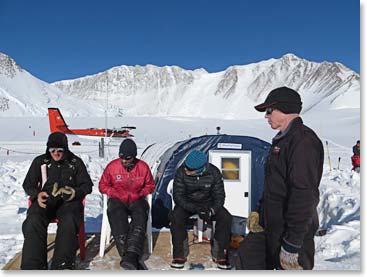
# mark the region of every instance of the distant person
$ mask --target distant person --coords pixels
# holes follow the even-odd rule
[[[352,162],[352,166],[353,166],[352,170],[359,172],[360,170],[360,140],[359,140],[355,143],[357,144],[353,146],[353,156],[351,158]]]
[[[240,245],[236,263],[236,269],[271,270],[275,269],[296,270],[311,270],[314,266],[314,256],[315,252],[314,237],[319,225],[317,206],[319,202],[319,186],[323,170],[324,152],[322,143],[314,131],[304,125],[302,120],[299,116],[302,106],[300,95],[292,89],[285,87],[281,87],[271,91],[263,104],[255,106],[256,111],[265,112],[265,116],[271,128],[280,132],[273,138],[272,145],[265,166],[264,192],[256,210],[250,213],[248,220],[248,228],[250,232]]]
[[[30,197],[32,203],[28,211],[26,219],[23,224],[22,228],[24,236],[24,241],[22,253],[21,269],[47,269],[47,228],[51,220],[56,217],[58,219],[54,253],[51,266],[51,269],[75,269],[75,265],[76,251],[78,247],[77,235],[79,232],[79,227],[83,219],[83,208],[82,200],[87,194],[91,193],[93,184],[84,164],[82,160],[71,152],[68,147],[68,143],[66,135],[60,132],[56,132],[49,135],[47,143],[46,153],[35,158],[32,163],[23,183],[23,187],[25,191]],[[44,165],[47,180],[42,188],[42,173],[41,166]]]
[[[357,140],[356,145],[353,146],[353,153],[354,155],[358,155],[359,157],[360,153],[360,140]]]
[[[213,260],[220,269],[230,269],[231,267],[227,258],[227,252],[229,248],[231,231],[232,217],[230,213],[223,207],[225,200],[225,195],[223,177],[219,169],[212,164],[208,163],[206,154],[198,150],[193,150],[186,158],[183,164],[177,169],[173,185],[173,199],[175,203],[175,207],[169,217],[171,222],[170,230],[172,238],[173,250],[173,259],[171,265],[172,268],[183,269],[189,253],[188,242],[188,238],[186,228],[187,219],[194,214],[198,214],[201,219],[207,222],[212,220],[216,222],[214,237],[212,241],[211,252]]]
[[[130,139],[126,139],[122,141],[119,150],[119,157],[108,164],[102,175],[99,185],[99,189],[101,193],[106,194],[109,198],[107,212],[112,234],[114,238],[118,252],[121,258],[120,266],[126,270],[135,270],[139,268],[139,259],[143,253],[144,241],[147,225],[149,209],[149,205],[145,197],[153,192],[155,188],[155,184],[149,167],[145,162],[136,158],[137,154],[137,147],[134,141]],[[131,223],[128,222],[128,216],[131,216]]]

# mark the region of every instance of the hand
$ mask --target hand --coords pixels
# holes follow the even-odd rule
[[[56,196],[61,195],[61,198],[67,202],[73,200],[75,197],[75,189],[71,187],[67,186],[59,188],[54,194],[54,190],[53,191],[52,195],[55,197],[58,197]],[[55,189],[55,184],[57,184],[56,182],[54,185],[54,189]]]
[[[212,215],[211,209],[210,209],[203,207],[201,208],[199,208],[197,212],[199,216],[199,218],[203,220],[204,221],[209,221]]]
[[[42,208],[46,208],[46,203],[49,196],[47,192],[40,192],[37,197],[37,201],[39,206]]]
[[[298,260],[298,253],[293,253],[287,252],[282,246],[281,249],[279,256],[280,262],[281,267],[285,270],[303,270],[303,268],[299,265]]]
[[[251,212],[247,220],[247,226],[248,230],[254,233],[256,233],[264,231],[263,227],[259,224],[259,213],[255,211]]]

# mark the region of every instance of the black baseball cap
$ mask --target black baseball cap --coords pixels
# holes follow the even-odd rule
[[[264,103],[255,106],[255,109],[260,112],[264,112],[269,107],[273,107],[271,108],[277,109],[286,114],[296,113],[299,114],[302,108],[302,103],[300,95],[294,90],[290,88],[286,87],[281,87],[275,89],[270,92],[264,102]]]

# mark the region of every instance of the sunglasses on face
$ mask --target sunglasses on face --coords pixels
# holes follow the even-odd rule
[[[271,107],[268,107],[268,109],[267,107],[265,111],[266,115],[270,115],[275,109]]]
[[[128,161],[133,159],[135,157],[131,156],[127,156],[119,155],[119,157],[123,160],[127,160]]]
[[[49,148],[49,152],[52,153],[58,152],[59,153],[63,153],[64,152],[64,148]]]

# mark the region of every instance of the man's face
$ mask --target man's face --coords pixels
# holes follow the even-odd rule
[[[126,159],[121,158],[121,163],[122,161],[123,166],[129,166],[130,163],[131,165],[132,161],[133,163],[134,157],[130,157],[132,158]]]
[[[62,160],[64,156],[65,149],[63,148],[49,148],[49,151],[51,156],[53,160],[58,161]]]
[[[270,107],[266,109],[265,113],[265,117],[268,121],[268,122],[272,129],[281,129],[286,123],[287,122],[286,115],[280,111]]]
[[[191,170],[186,167],[184,167],[185,173],[187,175],[191,176],[196,174],[196,171],[195,170]]]

